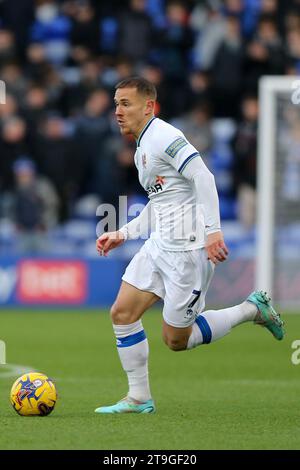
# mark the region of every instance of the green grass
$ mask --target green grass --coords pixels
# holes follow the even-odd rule
[[[300,449],[300,366],[291,364],[292,341],[300,338],[300,315],[285,315],[288,334],[283,342],[278,342],[262,328],[248,324],[236,328],[225,338],[208,346],[202,346],[194,350],[177,353],[168,350],[161,341],[161,314],[157,311],[147,312],[143,321],[150,344],[150,372],[152,392],[157,406],[157,413],[153,415],[118,415],[106,416],[93,414],[96,406],[113,403],[124,396],[128,389],[125,374],[121,370],[108,314],[91,312],[49,312],[1,311],[0,316],[0,338],[6,342],[8,364],[19,364],[48,374],[56,383],[59,395],[59,400],[52,414],[44,418],[18,416],[12,408],[8,400],[10,388],[16,376],[7,377],[10,366],[0,366],[0,420],[1,424],[0,449],[226,449]]]

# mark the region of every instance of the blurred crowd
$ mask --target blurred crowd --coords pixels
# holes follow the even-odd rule
[[[136,142],[121,138],[114,119],[113,96],[116,83],[129,75],[142,75],[154,83],[159,91],[156,115],[178,126],[198,149],[208,165],[214,170],[213,156],[223,145],[215,145],[216,123],[230,120],[231,124],[227,146],[232,159],[228,168],[226,195],[232,202],[233,209],[227,213],[228,218],[238,217],[246,228],[253,226],[255,210],[257,122],[258,112],[258,80],[263,75],[300,74],[300,0],[281,1],[277,0],[77,0],[1,0],[0,5],[0,79],[6,84],[6,103],[0,105],[0,218],[10,218],[22,234],[42,233],[74,216],[74,209],[80,200],[92,194],[99,201],[116,204],[119,195],[142,195],[143,191],[138,182],[133,160]]]

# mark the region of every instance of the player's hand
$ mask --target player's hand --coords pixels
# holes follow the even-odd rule
[[[116,232],[106,232],[104,233],[97,239],[96,244],[96,248],[100,256],[107,256],[108,253],[113,249],[121,245],[125,240],[123,233],[119,231],[114,231]]]
[[[225,244],[222,232],[220,231],[213,233],[208,235],[207,237],[205,249],[206,249],[208,255],[208,259],[210,259],[214,264],[218,264],[218,262],[222,262],[226,260],[228,256],[229,252]]]

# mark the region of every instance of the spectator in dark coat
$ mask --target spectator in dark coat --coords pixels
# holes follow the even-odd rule
[[[29,153],[29,145],[27,139],[27,127],[25,121],[18,116],[11,116],[3,123],[1,131],[0,144],[0,190],[12,190],[14,180],[13,175],[13,163],[23,154]]]
[[[240,23],[236,17],[231,16],[226,19],[226,34],[224,39],[221,43],[216,52],[211,71],[212,79],[212,95],[215,117],[231,117],[236,118],[238,114],[238,106],[242,82],[243,58],[242,39],[240,29]]]
[[[60,199],[60,220],[64,220],[71,215],[72,206],[74,199],[78,194],[78,190],[81,178],[81,169],[78,152],[73,139],[72,135],[69,135],[68,128],[63,118],[56,113],[49,113],[40,127],[35,143],[35,153],[37,160],[39,172],[48,178],[53,184],[57,192]]]
[[[119,54],[128,57],[128,58],[137,62],[144,63],[148,59],[150,51],[154,41],[153,25],[152,24],[151,18],[146,11],[146,4],[145,0],[131,0],[130,3],[129,9],[125,9],[121,14],[119,18],[119,41],[118,50]]]
[[[75,120],[76,128],[75,137],[79,154],[82,155],[81,162],[81,170],[83,189],[84,192],[98,192],[99,188],[99,182],[96,175],[102,160],[104,146],[107,139],[111,134],[111,129],[109,117],[110,96],[105,89],[98,89],[91,93],[86,102],[84,108],[84,112]]]
[[[76,7],[76,11],[72,23],[70,38],[72,46],[76,46],[83,47],[87,49],[93,54],[97,54],[99,51],[99,22],[95,14],[95,11],[88,1],[79,3]]]
[[[37,175],[34,163],[26,157],[16,161],[13,166],[15,182],[15,186],[12,195],[12,210],[11,215],[16,225],[18,233],[18,247],[23,252],[38,252],[46,250],[46,241],[45,236],[48,229],[56,225],[57,221],[57,213],[58,199],[55,190],[49,181]]]
[[[236,134],[233,142],[234,160],[234,174],[235,186],[237,191],[238,201],[238,217],[244,228],[248,229],[252,227],[255,222],[256,204],[256,177],[257,155],[257,130],[258,108],[258,102],[256,96],[248,95],[243,98],[242,103],[242,120],[238,126]]]
[[[276,23],[273,17],[265,16],[260,18],[257,33],[248,45],[246,52],[246,57],[244,71],[244,86],[246,91],[257,93],[259,78],[264,75],[280,75],[284,73],[285,56],[283,47]]]

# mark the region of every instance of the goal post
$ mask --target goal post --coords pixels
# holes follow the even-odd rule
[[[298,256],[298,269],[300,277],[300,254],[295,241],[295,256],[293,257],[293,245],[290,246],[290,251],[286,249],[289,243],[288,235],[293,237],[299,228],[298,246],[300,247],[300,185],[299,189],[299,201],[297,197],[297,187],[294,191],[293,197],[289,198],[286,186],[296,178],[291,172],[290,180],[286,178],[287,168],[290,169],[293,156],[292,152],[294,144],[292,131],[294,127],[291,116],[300,123],[300,77],[286,76],[265,76],[260,79],[259,86],[259,115],[258,138],[257,179],[257,245],[255,269],[255,284],[257,289],[266,290],[278,303],[300,307],[300,289],[287,289],[286,287],[293,279],[292,273],[298,274],[295,262]],[[300,138],[299,140],[299,173],[300,177]],[[297,156],[295,152],[294,170],[296,168]],[[291,260],[291,274],[289,274],[288,264]],[[290,151],[289,148],[289,131],[291,136]],[[282,267],[282,272],[278,271]],[[299,214],[297,209],[299,205]]]

